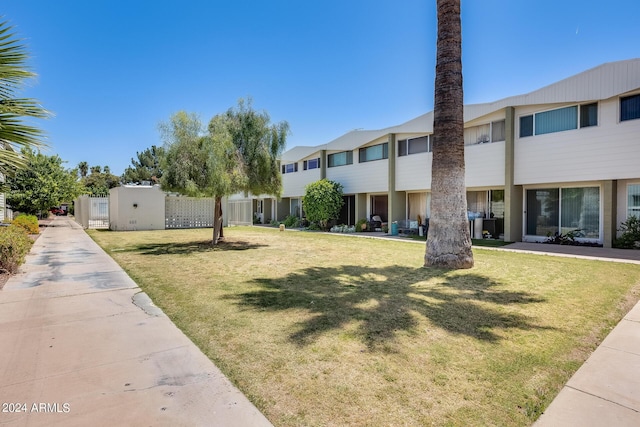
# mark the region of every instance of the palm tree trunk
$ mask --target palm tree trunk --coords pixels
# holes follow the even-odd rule
[[[468,223],[465,178],[463,96],[462,76],[461,41],[460,0],[437,0],[438,29],[434,113],[434,137],[433,150],[431,215],[425,255],[425,266],[432,266],[457,269],[464,268],[471,268],[474,264]]]

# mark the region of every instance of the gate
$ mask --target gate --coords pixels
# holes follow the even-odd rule
[[[84,228],[103,229],[109,229],[109,197],[91,197],[87,195],[82,195],[75,200],[74,212],[77,223],[78,221]]]

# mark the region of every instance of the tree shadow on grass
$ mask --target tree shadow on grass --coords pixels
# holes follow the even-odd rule
[[[163,243],[152,243],[136,245],[123,251],[132,252],[139,252],[144,255],[188,254],[202,252],[231,251],[242,251],[267,247],[267,245],[242,241],[227,240],[221,241],[214,247],[211,240],[200,240],[198,241],[185,242],[177,243],[173,242]]]
[[[398,266],[384,267],[341,266],[335,268],[313,267],[276,279],[256,279],[252,282],[262,289],[228,297],[237,300],[239,304],[264,310],[281,311],[292,309],[305,309],[311,316],[297,324],[297,331],[290,335],[290,340],[299,345],[309,345],[326,332],[341,329],[354,320],[359,322],[358,334],[370,350],[376,350],[395,338],[398,332],[416,333],[420,316],[427,318],[430,323],[451,333],[465,335],[487,342],[495,342],[501,339],[499,331],[512,329],[527,330],[548,328],[537,323],[535,318],[524,315],[512,308],[518,305],[542,303],[544,299],[531,293],[505,290],[501,284],[477,274],[458,274],[436,269],[415,269]]]

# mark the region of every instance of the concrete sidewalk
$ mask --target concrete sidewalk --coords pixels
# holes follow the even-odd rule
[[[556,398],[534,425],[538,427],[591,427],[610,426],[623,427],[640,426],[640,301],[634,307],[609,334],[565,385]],[[582,258],[604,261],[640,264],[640,251],[619,249],[525,243],[519,242],[497,249],[545,255]]]
[[[112,259],[98,247],[78,225],[70,219],[58,217],[44,231],[35,243],[20,274],[11,278],[0,293],[0,410],[0,426],[111,426],[115,425],[194,426],[271,426],[269,422],[223,375],[216,367],[149,299]]]

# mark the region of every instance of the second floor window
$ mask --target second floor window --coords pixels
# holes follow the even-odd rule
[[[328,167],[334,167],[352,164],[353,162],[353,151],[345,151],[328,155]]]
[[[316,169],[320,167],[320,158],[314,158],[316,159],[305,160],[303,163],[303,170],[305,170]]]
[[[359,162],[361,163],[371,161],[379,160],[388,158],[388,143],[384,143],[376,145],[362,148],[359,149]]]
[[[282,173],[284,174],[296,172],[298,171],[298,166],[297,162],[295,163],[293,163],[282,165]]]
[[[570,130],[581,128],[593,126],[597,126],[598,122],[598,103],[591,103],[578,106],[570,106],[537,113],[520,117],[520,127],[519,136],[522,137],[545,134]]]
[[[640,94],[636,95],[625,97],[620,98],[620,121],[631,120],[640,118]]]
[[[420,137],[404,139],[398,141],[398,156],[403,156],[425,152],[431,152],[430,139],[429,135]]]

